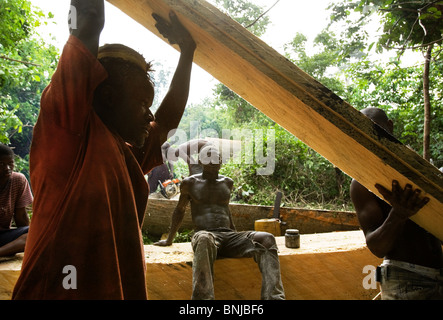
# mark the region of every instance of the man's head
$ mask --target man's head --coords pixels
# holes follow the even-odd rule
[[[6,183],[11,176],[15,166],[14,157],[14,153],[10,147],[1,143],[0,144],[0,185]]]
[[[219,150],[216,146],[212,145],[210,145],[203,147],[200,151],[198,160],[201,165],[202,165],[204,173],[205,172],[218,172],[220,170],[222,161]]]
[[[99,47],[98,58],[108,73],[108,78],[98,86],[95,92],[93,104],[95,111],[111,131],[115,132],[119,135],[126,141],[136,146],[141,146],[147,137],[150,126],[150,122],[154,120],[154,117],[149,109],[152,104],[154,96],[154,89],[153,84],[148,74],[151,66],[140,54],[128,47],[117,44],[111,44]]]
[[[373,107],[369,107],[362,110],[361,111],[361,112],[381,127],[391,134],[393,134],[393,122],[387,116],[384,110],[377,108]]]

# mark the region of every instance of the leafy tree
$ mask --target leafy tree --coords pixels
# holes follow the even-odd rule
[[[347,71],[348,78],[352,79],[352,83],[346,87],[348,100],[354,107],[361,109],[370,106],[376,106],[385,110],[394,123],[394,134],[400,141],[421,153],[423,146],[423,137],[424,115],[423,110],[419,106],[423,105],[422,84],[422,66],[403,67],[396,61],[381,64],[374,62],[362,61],[352,65]],[[443,104],[442,100],[443,64],[441,60],[433,65],[430,74],[430,101],[433,106],[432,125],[430,134],[431,140],[429,152],[431,159],[437,167],[443,166],[443,157],[441,151],[443,147]]]
[[[324,158],[255,108],[225,86],[221,84],[216,86],[213,99],[205,101],[202,105],[187,107],[179,128],[190,133],[190,123],[197,122],[200,130],[212,129],[221,137],[221,129],[251,130],[255,129],[264,130],[273,129],[275,134],[275,168],[273,173],[269,175],[257,175],[257,169],[263,166],[256,162],[239,164],[235,161],[229,162],[222,167],[221,172],[234,179],[235,190],[234,199],[240,202],[272,205],[276,190],[282,191],[284,195],[283,201],[286,205],[295,206],[320,207],[324,208],[333,202],[336,209],[338,203],[343,208],[348,208],[349,198],[348,189],[349,183],[344,182],[345,176]],[[288,55],[301,55],[293,60],[301,63],[304,69],[332,85],[336,83],[336,89],[344,92],[344,88],[341,83],[334,78],[329,71],[331,65],[338,66],[340,61],[332,50],[340,45],[333,36],[324,33],[319,35],[317,44],[321,52],[316,57],[309,58],[303,47],[305,43],[302,35],[292,43],[287,45]],[[243,4],[245,1],[229,1],[229,3]],[[235,10],[235,6],[231,6],[228,11]],[[245,24],[258,18],[248,20]],[[190,135],[190,139],[198,137]],[[266,136],[263,143],[267,144]],[[252,144],[253,149],[258,147]]]
[[[349,22],[352,11],[359,14],[359,18],[347,29],[347,35],[352,36],[353,30],[361,28],[368,23],[375,13],[379,14],[381,26],[383,32],[377,42],[377,47],[378,51],[394,49],[397,50],[399,55],[403,54],[405,50],[409,49],[422,51],[424,55],[424,65],[422,75],[422,90],[424,111],[423,138],[423,157],[428,160],[430,159],[430,132],[432,113],[431,108],[430,85],[430,79],[431,61],[437,61],[442,49],[443,34],[443,21],[442,17],[443,5],[443,1],[413,1],[403,0],[399,1],[385,0],[353,0],[344,2],[334,3],[331,7],[333,11],[332,20],[334,22],[345,20]],[[439,49],[434,50],[435,46]]]
[[[39,102],[41,93],[48,83],[55,68],[58,54],[57,49],[53,46],[44,42],[36,30],[42,23],[46,23],[52,17],[51,13],[47,18],[40,9],[33,8],[29,0],[1,0],[0,5],[0,135],[0,140],[4,143],[10,143],[16,153],[25,159],[29,151],[32,132],[39,110]],[[19,164],[26,168],[27,163],[19,160]]]
[[[314,49],[317,49],[315,54],[309,55],[306,51],[306,46],[307,40],[306,36],[300,33],[297,33],[292,41],[288,43],[284,46],[286,57],[304,71],[313,77],[338,95],[343,96],[344,92],[344,86],[342,82],[337,76],[337,71],[349,60],[341,57],[340,52],[342,49],[342,44],[336,38],[334,33],[324,30],[314,39],[313,45]]]
[[[257,36],[261,36],[266,30],[267,25],[270,23],[269,17],[264,15],[265,12],[263,8],[247,0],[215,0],[216,5],[223,10],[235,20],[250,31]]]

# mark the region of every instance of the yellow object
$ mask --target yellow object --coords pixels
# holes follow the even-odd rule
[[[274,219],[264,219],[256,220],[254,224],[254,227],[255,231],[261,231],[268,232],[274,235],[275,236],[281,236],[280,220],[278,219],[272,218]]]

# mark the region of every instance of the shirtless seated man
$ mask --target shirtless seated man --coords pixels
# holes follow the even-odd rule
[[[248,257],[253,257],[257,263],[262,274],[262,280],[261,299],[266,300],[283,300],[285,296],[281,280],[280,268],[275,239],[273,235],[266,232],[246,231],[236,232],[229,208],[229,202],[233,184],[232,179],[218,174],[221,164],[218,149],[212,146],[202,148],[200,155],[211,161],[201,161],[203,172],[186,178],[182,181],[180,197],[176,208],[173,213],[170,231],[166,240],[159,241],[154,245],[165,246],[171,245],[183,219],[187,205],[191,202],[191,213],[196,232],[192,239],[192,247],[194,252],[193,267],[193,289],[192,300],[209,299],[214,299],[213,272],[213,263],[218,256],[235,258]]]

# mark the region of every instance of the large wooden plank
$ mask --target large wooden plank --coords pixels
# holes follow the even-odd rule
[[[373,298],[379,291],[378,287],[373,289],[364,289],[362,280],[368,275],[363,272],[363,268],[368,265],[377,266],[382,260],[372,255],[365,245],[365,240],[362,231],[328,233],[301,235],[301,246],[297,249],[285,248],[285,237],[276,237],[278,248],[283,286],[288,300],[320,299],[331,300],[349,299],[358,300],[365,300]],[[193,254],[190,242],[187,243],[175,243],[171,246],[165,247],[146,245],[145,250],[147,276],[146,283],[149,300],[189,300],[192,292],[192,266]],[[249,300],[260,299],[261,275],[257,265],[252,258],[243,258],[239,259],[217,259],[214,266],[214,282],[216,299],[225,300]],[[23,254],[18,254],[12,259],[0,260],[0,300],[9,300],[21,269]]]
[[[161,37],[155,27],[155,20],[150,16],[154,12],[166,18],[171,9],[175,11],[183,23],[190,31],[198,45],[194,61],[253,105],[325,157],[332,163],[357,180],[373,192],[378,193],[373,184],[380,183],[389,187],[392,179],[397,179],[403,185],[407,182],[422,189],[431,200],[427,206],[412,219],[427,230],[443,240],[443,176],[440,171],[377,126],[371,121],[320,83],[311,77],[230,18],[203,0],[107,0],[123,11],[155,34]]]
[[[366,247],[363,233],[358,231],[301,235],[301,245],[299,249],[290,249],[285,247],[284,237],[276,237],[278,247],[282,280],[287,300],[369,300],[375,297],[379,291],[378,285],[373,289],[365,289],[363,285],[363,279],[368,275],[362,271],[365,266],[377,266],[383,259],[376,258]],[[147,287],[149,300],[185,300],[190,299],[192,292],[192,259],[193,255],[190,243],[178,243],[168,247],[145,246],[147,269]],[[219,300],[260,300],[261,276],[258,267],[252,258],[223,258],[216,261],[214,265],[214,280],[215,298]]]

